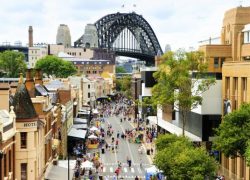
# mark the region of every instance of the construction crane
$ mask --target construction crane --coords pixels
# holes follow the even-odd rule
[[[211,44],[212,40],[216,40],[221,38],[219,37],[214,37],[216,38],[209,37],[209,39],[198,41],[198,43],[210,42],[208,43]]]

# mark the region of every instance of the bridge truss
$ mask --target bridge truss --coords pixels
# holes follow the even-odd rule
[[[120,13],[110,14],[103,17],[94,23],[96,28],[98,41],[98,48],[105,48],[114,51],[118,55],[133,57],[137,58],[142,59],[154,58],[158,53],[162,54],[162,50],[159,43],[157,38],[153,30],[149,24],[142,16],[133,12],[131,13]],[[79,40],[74,43],[78,46],[82,46]]]

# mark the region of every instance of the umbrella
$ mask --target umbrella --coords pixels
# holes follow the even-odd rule
[[[97,139],[98,137],[92,134],[93,135],[88,136],[89,139]]]
[[[98,131],[100,130],[96,127],[94,126],[90,128],[90,131]]]
[[[93,163],[87,160],[81,164],[81,167],[84,168],[93,168]]]

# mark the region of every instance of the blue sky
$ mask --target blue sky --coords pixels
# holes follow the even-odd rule
[[[56,39],[56,34],[59,24],[67,24],[70,28],[72,43],[80,37],[84,32],[85,25],[89,23],[93,23],[105,15],[118,12],[135,12],[142,15],[149,23],[153,29],[163,49],[164,49],[166,44],[170,44],[171,48],[174,50],[181,48],[189,49],[191,47],[198,48],[198,41],[214,37],[220,36],[220,32],[222,24],[223,17],[226,10],[239,6],[240,1],[236,0],[148,0],[8,0],[10,1],[2,0],[0,7],[0,44],[5,41],[13,43],[20,40],[24,46],[28,41],[28,26],[32,24],[34,33],[34,43],[40,42],[55,43]],[[245,0],[240,3],[244,6],[250,6],[250,2]],[[124,8],[121,7],[124,3]],[[133,6],[135,3],[136,7]]]

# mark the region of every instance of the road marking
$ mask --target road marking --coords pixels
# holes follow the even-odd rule
[[[103,167],[103,172],[106,172],[106,167]]]
[[[134,168],[131,168],[131,172],[134,173],[135,172]]]
[[[128,140],[126,140],[126,143],[128,147],[129,153],[133,164],[135,162],[133,158],[132,153],[130,146],[128,142]],[[125,131],[121,125],[119,125],[121,128],[124,133]]]
[[[127,169],[126,167],[122,170],[126,173],[127,173]]]
[[[113,167],[110,167],[110,171],[112,174],[113,170]]]
[[[142,171],[140,167],[137,168],[137,169],[140,174],[142,173]]]

